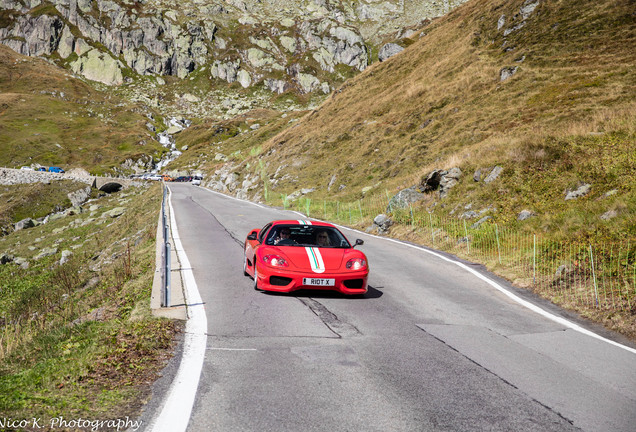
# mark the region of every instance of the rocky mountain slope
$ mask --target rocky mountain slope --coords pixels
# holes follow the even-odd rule
[[[248,130],[227,141],[226,162],[220,157],[194,160],[187,156],[182,161],[206,168],[209,186],[247,198],[263,199],[266,188],[271,201],[281,205],[281,196],[302,196],[316,201],[329,200],[354,201],[371,196],[383,200],[409,189],[413,209],[455,218],[468,212],[505,224],[513,224],[522,213],[534,215],[519,226],[564,237],[622,238],[627,233],[635,234],[636,183],[635,140],[636,25],[630,0],[583,3],[573,0],[477,0],[466,3],[413,36],[416,42],[386,61],[372,65],[334,91],[322,105],[297,121],[268,138],[262,127],[255,131]],[[191,155],[212,154],[224,150],[207,147],[219,141],[214,129],[201,125],[184,132],[183,141],[195,136],[200,144],[190,142]]]
[[[385,41],[403,38],[429,19],[442,15],[466,0],[418,1],[390,0],[371,2],[314,0],[270,1],[219,0],[182,2],[162,0],[135,2],[128,0],[53,0],[1,0],[0,5],[0,42],[21,54],[48,58],[90,80],[113,86],[127,85],[128,96],[153,103],[155,108],[171,110],[159,102],[175,89],[165,86],[168,77],[197,79],[200,85],[191,86],[184,94],[190,102],[214,103],[224,99],[222,94],[227,88],[265,90],[265,96],[256,97],[249,91],[241,93],[245,109],[258,105],[268,105],[268,97],[284,93],[326,95],[346,79],[365,69],[376,58]],[[229,110],[231,116],[242,108],[227,102],[216,111],[193,110],[194,115],[218,114]],[[384,49],[380,58],[402,49],[397,43]]]

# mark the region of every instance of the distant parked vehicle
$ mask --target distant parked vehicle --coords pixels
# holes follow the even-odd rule
[[[195,176],[197,175],[193,176],[191,183],[193,185],[197,185],[197,186],[201,184],[202,177],[200,176]]]
[[[64,169],[54,166],[50,166],[52,167],[49,167],[48,171],[54,173],[65,173]]]
[[[23,166],[19,169],[22,170],[34,171],[32,170],[34,169],[28,166]]]
[[[45,167],[38,167],[36,170],[36,171],[45,172],[47,171]]]

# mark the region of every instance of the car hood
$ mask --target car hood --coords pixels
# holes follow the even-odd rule
[[[275,247],[280,255],[286,257],[295,269],[305,271],[311,271],[318,274],[325,272],[338,270],[342,267],[344,258],[349,249],[335,248],[323,248],[311,247],[290,246],[286,247]]]

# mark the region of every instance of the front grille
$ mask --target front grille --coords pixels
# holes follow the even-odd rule
[[[364,280],[362,279],[353,279],[349,280],[346,280],[343,282],[345,286],[346,287],[350,289],[358,289],[363,288]]]
[[[271,285],[280,286],[285,286],[289,284],[292,280],[291,278],[282,277],[276,276],[271,276],[270,279],[270,283]]]

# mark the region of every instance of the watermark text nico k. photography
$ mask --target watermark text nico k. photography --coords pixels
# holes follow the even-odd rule
[[[67,418],[60,416],[47,419],[38,418],[22,419],[17,419],[0,417],[0,429],[48,429],[52,430],[57,429],[71,429],[91,431],[107,430],[112,431],[128,430],[137,431],[142,424],[142,420],[133,420],[128,417],[115,419],[96,419],[74,418]]]

